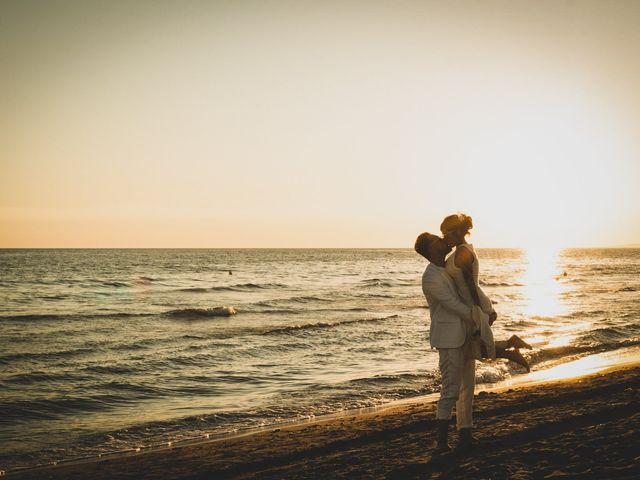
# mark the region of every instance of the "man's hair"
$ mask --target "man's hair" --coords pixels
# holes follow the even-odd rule
[[[439,237],[428,232],[425,232],[420,234],[417,238],[415,242],[414,248],[417,253],[428,259],[430,254],[429,249],[432,242]]]

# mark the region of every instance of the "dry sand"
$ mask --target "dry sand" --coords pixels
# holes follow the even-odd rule
[[[580,378],[526,386],[497,392],[482,392],[476,395],[474,407],[476,446],[472,455],[432,458],[434,423],[434,403],[420,403],[399,405],[374,412],[267,430],[241,437],[147,453],[80,464],[71,464],[16,474],[8,473],[7,478],[70,479],[174,479],[369,478],[510,478],[514,479],[545,478],[591,478],[595,479],[640,478],[640,365],[636,363]],[[454,445],[457,437],[453,433],[451,440]]]

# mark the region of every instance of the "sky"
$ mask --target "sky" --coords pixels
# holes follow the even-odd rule
[[[471,241],[478,247],[609,246],[640,244],[640,1],[229,1],[7,1],[0,2],[0,247],[411,247],[420,231],[436,232],[444,216],[461,210],[474,218]]]

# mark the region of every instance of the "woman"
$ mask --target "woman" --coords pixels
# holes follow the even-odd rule
[[[463,303],[474,307],[474,325],[468,325],[469,338],[465,346],[467,354],[475,358],[505,358],[525,367],[528,373],[530,369],[527,361],[520,352],[518,348],[533,348],[518,336],[514,335],[506,341],[494,341],[491,325],[497,317],[490,300],[478,285],[479,271],[479,264],[477,256],[472,245],[466,242],[466,237],[473,226],[471,216],[460,213],[446,217],[440,227],[443,236],[448,245],[455,248],[454,252],[450,254],[446,261],[446,271],[454,280]]]

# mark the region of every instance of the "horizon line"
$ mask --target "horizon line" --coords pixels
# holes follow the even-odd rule
[[[347,246],[343,247],[335,246],[311,247],[283,247],[279,246],[269,247],[183,247],[165,246],[159,247],[129,246],[125,247],[119,246],[86,246],[82,247],[74,246],[67,246],[63,247],[57,246],[24,247],[18,246],[0,246],[0,250],[110,250],[214,250],[387,250],[391,249],[396,250],[413,250],[412,246],[393,247],[389,246],[369,247],[351,247]],[[640,244],[626,244],[624,245],[588,246],[564,246],[559,248],[559,250],[574,249],[634,249],[640,248]],[[482,249],[526,250],[527,246],[484,246],[475,248]]]

